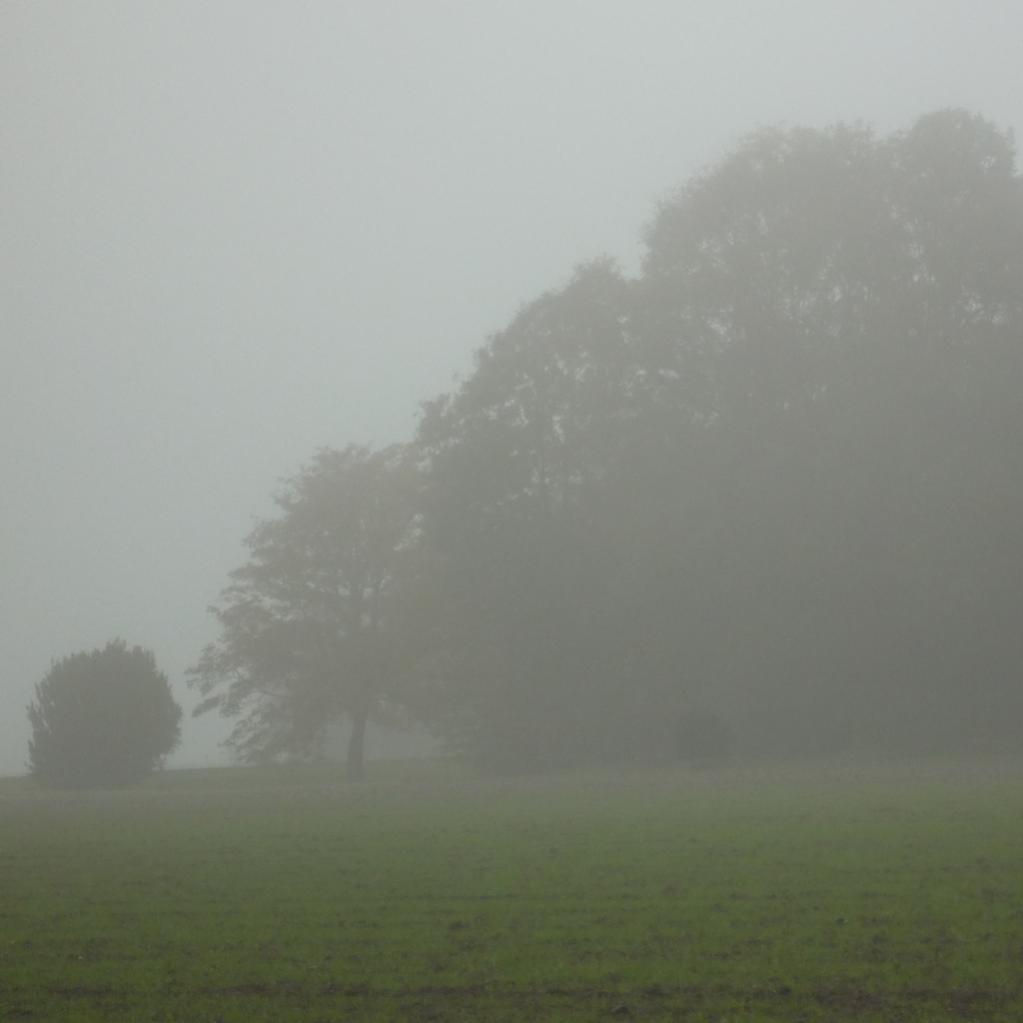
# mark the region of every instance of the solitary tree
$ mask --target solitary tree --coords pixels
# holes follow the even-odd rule
[[[222,627],[219,639],[207,647],[189,679],[205,698],[194,713],[213,710],[238,721],[226,744],[246,762],[314,754],[321,747],[327,725],[345,719],[352,726],[346,760],[349,779],[362,778],[367,720],[394,705],[397,682],[402,677],[405,649],[398,626],[401,586],[405,565],[414,560],[416,469],[400,445],[375,452],[353,445],[344,450],[323,449],[276,497],[280,516],[260,523],[246,540],[251,559],[231,574],[231,581],[212,610]]]
[[[116,786],[134,783],[153,771],[178,744],[181,709],[174,701],[166,676],[157,669],[153,653],[140,647],[128,648],[122,640],[111,641],[102,649],[73,654],[53,664],[45,677],[35,686],[35,699],[27,709],[33,732],[29,745],[29,767],[32,774],[44,782],[61,787],[95,787]]]

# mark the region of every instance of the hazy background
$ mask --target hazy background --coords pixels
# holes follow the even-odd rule
[[[759,125],[863,120],[887,132],[941,106],[967,106],[1006,128],[1023,124],[1023,8],[1016,2],[857,1],[685,2],[681,0],[466,2],[23,2],[4,0],[0,19],[0,773],[21,772],[26,756],[26,705],[51,659],[120,637],[152,648],[187,711],[194,702],[181,677],[216,631],[205,609],[244,554],[241,542],[276,486],[320,446],[411,437],[419,401],[447,389],[487,334],[503,326],[519,304],[564,281],[577,262],[605,252],[634,268],[642,229],[661,197]],[[222,723],[186,720],[177,764],[213,763]]]

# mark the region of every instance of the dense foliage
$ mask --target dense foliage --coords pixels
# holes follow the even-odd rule
[[[59,787],[106,787],[134,783],[151,773],[178,744],[181,710],[174,701],[166,676],[157,669],[153,653],[140,647],[128,648],[124,642],[116,639],[101,649],[73,654],[53,664],[48,673],[35,687],[35,698],[28,710],[33,735],[29,744],[29,767],[32,774],[42,781]]]
[[[761,132],[662,206],[649,229],[642,273],[629,282],[604,261],[582,268],[565,288],[538,298],[480,351],[474,372],[457,391],[428,405],[420,436],[431,463],[425,533],[443,557],[440,584],[460,624],[447,727],[456,744],[490,762],[521,766],[672,755],[680,722],[697,710],[727,722],[739,749],[766,752],[854,748],[943,749],[1017,741],[1023,708],[1019,671],[1023,649],[1023,551],[1017,539],[1023,499],[1023,198],[1011,140],[979,117],[946,110],[886,139],[861,128]]]
[[[232,742],[243,757],[308,751],[338,713],[360,722],[386,698],[428,720],[458,750],[494,768],[520,770],[591,762],[851,750],[933,751],[1019,744],[1023,711],[1023,545],[1023,212],[1023,189],[1011,138],[971,113],[942,110],[884,139],[861,127],[762,131],[661,205],[649,227],[641,272],[631,280],[605,259],[581,267],[567,285],[537,297],[478,351],[474,369],[454,392],[427,402],[415,444],[374,455],[360,448],[321,456],[281,498],[282,516],[250,537],[251,563],[237,572],[217,611],[224,633],[196,671],[209,706],[242,718]]]

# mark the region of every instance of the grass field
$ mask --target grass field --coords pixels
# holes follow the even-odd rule
[[[377,766],[364,786],[345,786],[327,769],[229,770],[166,773],[138,790],[70,795],[40,791],[23,780],[0,781],[0,1020],[67,1021],[616,1020],[1023,1020],[1023,766],[665,771],[576,775],[511,782],[476,779],[442,763]]]

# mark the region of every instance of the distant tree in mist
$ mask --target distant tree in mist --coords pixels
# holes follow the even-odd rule
[[[491,763],[530,766],[589,760],[659,757],[672,748],[689,700],[733,725],[737,746],[775,752],[858,747],[941,749],[1013,740],[1023,707],[1018,675],[1023,649],[1023,552],[1017,537],[1023,502],[1023,193],[1011,138],[971,113],[943,110],[886,139],[862,127],[760,132],[661,206],[649,229],[641,274],[627,281],[605,260],[582,268],[568,285],[529,304],[479,351],[474,371],[456,391],[428,403],[418,438],[429,465],[423,507],[425,535],[438,556],[437,593],[453,613],[446,728],[455,745]]]
[[[360,774],[365,721],[396,705],[440,730],[454,749],[496,770],[539,770],[571,764],[850,750],[936,751],[1019,744],[1023,719],[1023,544],[1023,189],[1011,137],[975,115],[950,109],[923,117],[908,130],[880,138],[864,126],[761,131],[660,205],[647,231],[641,272],[629,280],[607,259],[581,266],[568,283],[529,302],[478,350],[473,370],[455,390],[426,403],[415,444],[374,454],[360,448],[321,453],[279,496],[280,514],[249,537],[250,562],[235,572],[216,609],[222,632],[192,673],[209,709],[239,719],[230,743],[243,759],[313,753],[331,719],[351,719],[350,770]]]
[[[758,746],[826,749],[849,745],[938,749],[1005,740],[1020,712],[1020,552],[1014,524],[1023,508],[1023,460],[1017,438],[1023,429],[1023,194],[1010,139],[973,114],[947,110],[923,118],[909,130],[881,140],[863,128],[761,133],[664,207],[652,226],[637,301],[637,331],[657,352],[674,352],[682,380],[696,380],[708,448],[707,472],[679,477],[679,488],[707,488],[716,536],[714,578],[706,590],[715,626],[702,635],[708,683],[758,725]]]
[[[153,653],[138,646],[129,649],[123,641],[113,640],[102,649],[74,654],[54,663],[47,674],[35,687],[35,698],[27,710],[33,734],[29,744],[29,770],[40,781],[59,787],[110,787],[136,783],[157,768],[178,743],[181,712],[172,695],[166,676],[157,669]]]
[[[633,694],[620,691],[622,659],[620,622],[629,615],[626,580],[614,569],[621,552],[607,530],[606,485],[628,435],[633,406],[630,354],[622,331],[629,287],[612,264],[599,261],[580,269],[568,285],[529,304],[477,353],[475,371],[458,391],[427,404],[418,438],[431,470],[423,502],[424,528],[434,549],[442,554],[433,581],[451,617],[446,720],[441,722],[455,748],[496,766],[541,768],[589,757],[617,742],[614,733],[623,733]],[[624,701],[616,720],[607,714],[612,697]],[[603,691],[613,663],[616,694]]]
[[[417,471],[406,450],[397,445],[378,452],[354,445],[342,450],[322,450],[275,498],[280,515],[259,524],[248,537],[249,561],[235,571],[214,610],[221,633],[190,672],[190,682],[204,697],[195,714],[213,711],[238,720],[227,744],[242,761],[314,756],[320,750],[327,725],[345,719],[351,724],[346,769],[351,780],[363,777],[365,732],[368,720],[398,707],[407,670],[409,631],[398,627],[406,615],[407,594],[414,592]]]

